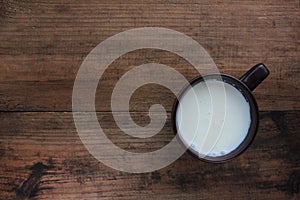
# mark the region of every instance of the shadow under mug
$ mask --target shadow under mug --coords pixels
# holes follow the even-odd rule
[[[259,118],[258,107],[255,99],[252,93],[253,90],[269,75],[269,71],[264,64],[261,63],[254,66],[239,79],[226,74],[210,74],[202,76],[199,76],[190,81],[190,84],[184,87],[175,100],[172,111],[171,119],[173,124],[173,129],[180,142],[195,156],[202,160],[209,162],[213,162],[217,163],[220,162],[224,162],[236,157],[246,150],[249,146],[253,140],[256,134],[258,127]],[[245,138],[237,148],[227,154],[220,156],[199,156],[199,152],[196,151],[187,144],[182,137],[177,126],[176,119],[176,113],[181,99],[187,90],[201,82],[209,80],[210,79],[217,80],[225,82],[238,89],[248,103],[250,108],[250,125],[248,129],[248,132]]]

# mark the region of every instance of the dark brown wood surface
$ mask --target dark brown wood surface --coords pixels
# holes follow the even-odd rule
[[[0,199],[299,199],[300,181],[300,136],[299,132],[300,116],[300,48],[300,9],[299,0],[238,0],[230,1],[210,0],[122,1],[57,1],[0,0],[0,180]],[[83,60],[94,47],[107,38],[122,31],[137,27],[164,27],[176,30],[191,37],[202,45],[212,57],[221,72],[239,77],[255,64],[261,62],[265,63],[271,71],[270,76],[254,91],[260,110],[260,125],[257,136],[249,149],[235,160],[222,164],[205,163],[186,153],[168,167],[150,173],[136,174],[121,172],[111,169],[92,157],[84,147],[77,134],[72,116],[72,90],[76,74]],[[99,121],[110,139],[117,145],[126,150],[136,152],[149,152],[160,148],[167,144],[173,136],[170,119],[170,113],[175,96],[164,87],[152,84],[139,88],[131,98],[130,107],[133,119],[141,126],[149,123],[147,112],[150,106],[157,103],[164,105],[169,115],[164,129],[157,135],[148,139],[134,139],[121,132],[116,125],[110,111],[110,98],[112,90],[120,77],[129,70],[138,65],[151,62],[162,63],[172,67],[190,79],[197,75],[197,71],[183,59],[171,53],[159,50],[145,49],[128,53],[115,61],[106,71],[100,81],[96,96],[96,106]]]

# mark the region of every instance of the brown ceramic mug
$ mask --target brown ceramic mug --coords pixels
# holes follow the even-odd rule
[[[249,147],[255,136],[258,128],[259,116],[257,104],[252,92],[269,74],[269,70],[261,63],[256,65],[243,75],[240,79],[224,74],[210,74],[194,78],[189,85],[185,86],[177,97],[173,106],[172,117],[173,128],[175,133],[184,146],[190,150],[193,154],[202,160],[210,162],[223,162],[231,159],[239,155]],[[214,111],[216,116],[209,115],[209,108],[214,107],[223,109],[224,107],[213,105],[214,102],[218,102],[218,93],[214,94],[214,88],[220,89],[219,83],[223,84],[225,104],[227,108],[221,111],[225,113],[223,118],[218,116],[218,110]],[[190,101],[190,92],[193,87],[194,101]],[[207,100],[205,103],[205,96],[215,97],[216,100]],[[224,120],[220,124],[211,122],[214,118],[218,121]],[[219,129],[219,133],[214,133],[213,129]],[[211,143],[211,146],[205,147],[206,143]],[[207,125],[208,119],[211,120],[209,126]],[[206,86],[211,88],[206,91]],[[214,137],[214,139],[210,141],[210,137]],[[192,107],[197,104],[197,108]],[[201,117],[201,110],[203,114]],[[202,129],[207,131],[203,132]],[[197,114],[198,110],[200,114]]]

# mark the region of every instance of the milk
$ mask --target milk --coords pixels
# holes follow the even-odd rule
[[[198,83],[184,93],[180,100],[176,113],[176,125],[181,138],[183,142],[203,157],[206,155],[216,157],[230,153],[240,145],[247,135],[251,120],[250,115],[250,106],[240,91],[231,85],[222,81],[212,79],[206,80],[208,81]]]

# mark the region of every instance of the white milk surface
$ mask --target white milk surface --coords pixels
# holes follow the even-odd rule
[[[179,104],[176,114],[176,124],[178,131],[178,133],[186,144],[199,153],[199,156],[204,156],[206,155],[216,157],[224,155],[229,153],[235,149],[240,145],[247,135],[251,120],[250,115],[250,106],[242,94],[236,88],[229,84],[218,80],[210,79],[205,82],[201,82],[193,86],[193,89],[189,89],[181,98]]]

